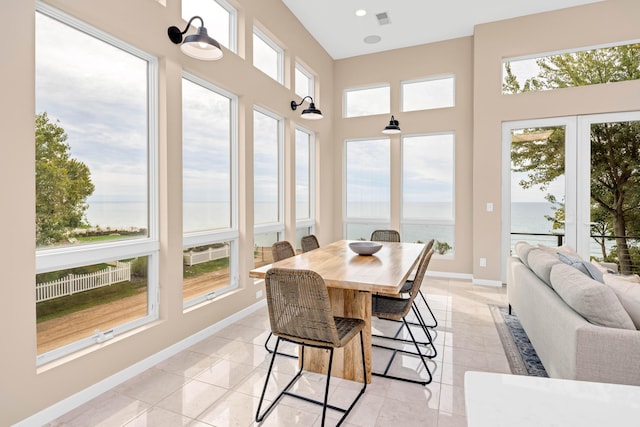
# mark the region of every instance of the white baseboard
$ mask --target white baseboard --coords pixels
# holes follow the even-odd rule
[[[446,278],[464,280],[472,280],[473,278],[472,274],[460,273],[445,272],[431,271],[427,271],[425,275],[429,277],[442,278]]]
[[[478,285],[496,287],[502,287],[503,283],[499,280],[493,280],[481,279],[473,278],[472,283]]]
[[[69,397],[15,424],[14,427],[27,427],[46,424],[89,401],[94,398],[176,354],[212,335],[227,326],[241,319],[267,304],[264,299],[180,341],[158,352],[153,355],[134,364],[111,376],[104,379]]]

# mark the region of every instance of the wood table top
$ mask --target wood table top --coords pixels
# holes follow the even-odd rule
[[[398,242],[381,242],[382,248],[372,256],[361,256],[353,252],[348,245],[352,241],[346,240],[341,240],[308,252],[251,270],[249,275],[253,278],[264,278],[268,270],[275,267],[282,268],[311,270],[317,272],[325,281],[327,287],[357,290],[372,292],[397,293],[406,281],[419,262],[420,256],[425,248],[425,244]]]

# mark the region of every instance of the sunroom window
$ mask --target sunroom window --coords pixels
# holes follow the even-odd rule
[[[40,364],[103,341],[157,318],[158,259],[157,218],[157,191],[156,90],[157,62],[156,58],[42,3],[36,3],[36,201],[36,273],[37,351]]]

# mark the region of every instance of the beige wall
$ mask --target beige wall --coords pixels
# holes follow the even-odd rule
[[[392,113],[399,122],[403,133],[391,136],[391,228],[400,229],[400,217],[401,155],[400,146],[401,136],[453,131],[455,138],[455,257],[434,257],[430,270],[452,273],[472,273],[470,268],[472,249],[468,238],[472,231],[471,203],[472,199],[472,186],[471,175],[473,144],[472,108],[473,104],[472,70],[473,64],[473,37],[466,37],[453,40],[344,59],[335,62],[334,96],[335,150],[334,173],[336,177],[336,189],[334,196],[334,206],[342,206],[343,190],[342,186],[344,141],[350,139],[386,137],[380,132],[388,122]],[[445,75],[455,75],[455,107],[421,111],[401,112],[401,82]],[[391,114],[342,119],[342,96],[345,89],[378,85],[390,84]],[[342,211],[336,209],[334,223],[342,224]]]
[[[0,15],[6,18],[11,41],[3,50],[0,65],[0,114],[4,130],[0,160],[0,189],[4,202],[0,217],[6,226],[0,251],[4,274],[0,290],[0,321],[3,339],[0,368],[0,425],[12,424],[84,389],[255,303],[257,288],[245,273],[252,267],[253,181],[253,152],[251,143],[253,134],[253,105],[259,105],[285,118],[288,170],[293,171],[292,152],[295,124],[317,132],[317,163],[321,170],[332,158],[332,116],[320,121],[306,121],[290,109],[290,100],[297,99],[291,86],[296,57],[318,76],[318,106],[329,112],[333,103],[333,61],[279,0],[230,0],[239,10],[239,56],[226,51],[222,61],[210,62],[189,59],[166,37],[167,27],[174,25],[184,28],[185,24],[180,18],[180,1],[167,1],[166,7],[154,0],[128,1],[50,0],[49,4],[159,58],[159,120],[160,270],[160,319],[147,327],[46,366],[36,368],[36,340],[34,276],[34,202],[35,198],[34,163],[34,2],[0,2]],[[183,314],[181,288],[182,283],[181,248],[182,244],[181,119],[181,70],[187,70],[239,96],[240,213],[240,235],[241,253],[239,290]],[[252,32],[255,17],[262,27],[283,46],[286,57],[286,85],[282,86],[252,66]],[[327,174],[319,183],[318,198],[327,202],[318,203],[319,237],[325,243],[334,239],[332,219],[332,176]],[[287,239],[294,240],[295,222],[287,218]],[[287,196],[292,198],[295,193],[294,183],[289,179],[285,184]]]
[[[475,279],[501,280],[501,257],[500,236],[501,214],[501,123],[507,121],[621,111],[640,110],[640,80],[611,84],[568,88],[560,90],[513,95],[501,95],[501,62],[503,58],[515,57],[640,39],[640,3],[635,0],[609,0],[609,1],[477,26],[474,35],[474,98],[473,121],[474,128],[473,189],[473,274]],[[487,202],[492,202],[496,208],[492,213],[486,212]],[[481,256],[487,259],[487,268],[478,267]]]
[[[120,371],[256,302],[254,285],[245,275],[252,263],[253,184],[252,171],[253,104],[257,104],[286,118],[286,145],[290,148],[296,122],[317,132],[318,175],[317,216],[321,244],[341,237],[342,147],[345,138],[377,137],[389,119],[388,115],[342,120],[341,97],[344,88],[386,82],[391,84],[392,113],[397,115],[405,135],[444,131],[456,132],[456,258],[434,262],[434,269],[456,273],[472,273],[475,279],[500,280],[500,130],[502,121],[573,114],[640,109],[640,81],[510,97],[500,96],[501,58],[639,38],[640,3],[634,0],[614,0],[574,9],[477,26],[476,36],[333,62],[279,0],[231,0],[239,11],[239,56],[227,52],[222,62],[198,62],[185,56],[166,38],[166,27],[180,24],[179,1],[167,0],[167,7],[153,0],[90,0],[50,0],[49,3],[160,58],[159,112],[160,158],[160,235],[161,245],[160,320],[141,330],[40,369],[35,367],[34,222],[34,3],[0,1],[0,15],[7,17],[5,31],[13,41],[4,45],[0,62],[0,111],[3,133],[0,160],[0,192],[4,201],[0,217],[5,226],[0,253],[4,275],[0,287],[0,331],[5,340],[0,351],[0,425],[15,423]],[[241,281],[239,290],[183,314],[181,291],[181,97],[180,74],[183,68],[239,96],[240,206]],[[448,73],[456,74],[456,108],[423,112],[399,113],[400,81]],[[286,48],[288,80],[284,88],[251,66],[253,18]],[[326,116],[319,122],[301,122],[288,105],[294,97],[290,82],[296,56],[319,76],[318,106]],[[392,137],[393,158],[399,162],[399,137]],[[293,221],[287,219],[286,238],[294,239]],[[286,181],[287,198],[294,197],[293,182]],[[493,202],[497,209],[491,214],[484,212],[486,202]],[[287,152],[287,171],[293,171],[292,152]],[[479,257],[487,257],[487,268],[476,267]],[[398,226],[399,209],[393,211],[394,226]],[[399,182],[399,169],[394,166],[393,179]]]

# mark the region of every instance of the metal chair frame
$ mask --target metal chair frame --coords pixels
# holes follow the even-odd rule
[[[343,413],[336,426],[341,425],[365,391],[367,387],[367,375],[364,351],[364,340],[362,332],[365,323],[360,319],[358,324],[360,339],[360,347],[362,359],[363,384],[358,394],[352,401],[348,408],[342,408],[328,403],[329,389],[334,349],[351,341],[354,337],[349,338],[346,342],[325,343],[317,341],[318,338],[313,338],[302,336],[297,337],[290,334],[286,335],[272,326],[276,331],[277,340],[274,350],[271,356],[271,360],[256,412],[256,422],[262,422],[284,395],[289,396],[322,406],[322,421],[320,425],[324,426],[326,417],[327,408]],[[329,363],[323,401],[316,400],[306,396],[290,392],[291,387],[301,378],[304,365],[304,347],[311,347],[329,350]],[[276,357],[281,354],[277,352],[281,341],[287,341],[301,346],[300,359],[300,367],[295,375],[267,408],[261,413],[262,405]],[[271,277],[287,270],[281,269],[273,269],[267,272],[266,284]],[[271,301],[268,291],[267,300],[269,304],[270,318],[272,322],[274,317],[280,314],[272,312]],[[329,304],[329,297],[325,287],[324,301],[319,304]],[[317,276],[315,280],[324,282],[316,273],[308,271],[308,275]],[[336,331],[335,319],[332,315],[333,325],[326,323]],[[355,333],[355,327],[352,327],[348,335]]]

